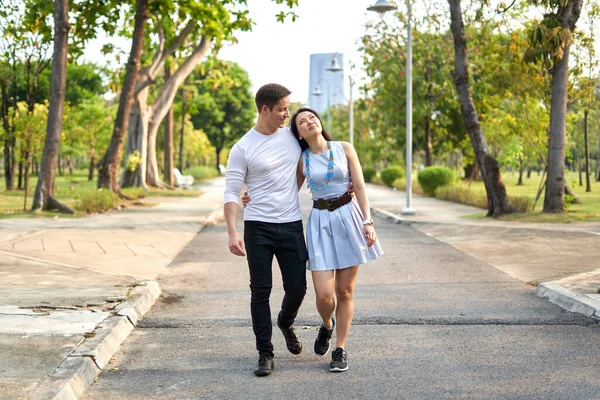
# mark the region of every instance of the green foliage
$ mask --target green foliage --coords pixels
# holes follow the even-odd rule
[[[140,166],[142,162],[141,155],[139,150],[135,150],[129,154],[126,164],[126,169],[131,172],[136,171],[139,166]]]
[[[87,213],[87,214],[104,212],[118,206],[120,201],[118,195],[110,190],[94,189],[80,190],[76,195],[75,208],[80,211]]]
[[[200,65],[189,79],[194,82],[197,93],[189,112],[195,129],[202,129],[218,153],[226,146],[232,145],[235,141],[245,134],[252,125],[256,115],[254,100],[251,90],[251,84],[247,72],[236,63],[218,60],[213,58]]]
[[[393,184],[396,179],[404,177],[404,170],[399,167],[395,166],[391,166],[384,169],[380,172],[380,176],[385,185],[389,187],[393,187]]]
[[[370,167],[365,167],[362,169],[364,180],[365,182],[370,183],[371,183],[373,178],[376,174],[377,172],[374,168]]]
[[[196,166],[184,170],[183,175],[192,175],[196,181],[200,181],[212,178],[219,176],[219,171],[213,166]]]
[[[433,195],[436,189],[440,187],[450,185],[456,178],[453,171],[446,167],[432,166],[434,167],[427,167],[418,173],[417,177],[420,187],[427,193]]]
[[[574,201],[574,197],[568,194],[565,194],[564,197],[564,206],[565,210],[568,210],[570,208]]]

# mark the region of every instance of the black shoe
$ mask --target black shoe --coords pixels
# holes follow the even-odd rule
[[[343,349],[338,347],[332,353],[332,361],[330,364],[330,372],[343,372],[348,370],[347,353]]]
[[[278,319],[277,325],[282,332],[285,339],[288,350],[293,354],[297,355],[302,352],[302,344],[296,334],[295,329],[291,326],[287,327],[283,326]]]
[[[315,341],[314,345],[314,349],[315,353],[322,356],[328,353],[330,348],[330,342],[335,326],[335,321],[332,317],[332,322],[333,324],[331,329],[327,329],[322,323],[318,331],[318,335]]]
[[[273,355],[269,353],[260,353],[258,363],[257,369],[253,372],[257,376],[265,376],[270,375],[274,368],[274,364]]]

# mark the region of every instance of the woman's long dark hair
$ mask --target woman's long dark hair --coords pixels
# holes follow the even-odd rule
[[[328,141],[332,140],[330,136],[325,129],[322,122],[321,118],[317,112],[307,107],[304,107],[297,110],[291,119],[291,123],[290,127],[292,132],[298,141],[300,146],[303,151],[309,147],[305,140],[300,140],[299,133],[296,121],[298,115],[303,112],[307,111],[313,114],[318,118],[322,128],[322,134],[324,138]]]

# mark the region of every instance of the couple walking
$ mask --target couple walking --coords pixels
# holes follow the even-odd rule
[[[323,127],[317,112],[307,108],[301,108],[291,117],[291,128],[285,126],[289,117],[290,91],[279,84],[268,84],[259,89],[255,98],[258,114],[257,124],[231,148],[227,167],[224,209],[231,253],[247,257],[250,277],[252,323],[259,355],[258,368],[253,372],[258,376],[268,376],[273,370],[272,320],[269,301],[272,285],[272,262],[275,255],[280,267],[285,292],[276,324],[283,333],[289,352],[300,355],[303,346],[294,330],[293,324],[306,292],[306,268],[311,271],[316,297],[317,309],[323,320],[313,347],[316,354],[323,355],[328,353],[333,332],[336,331],[336,343],[330,366],[331,372],[342,372],[348,369],[347,353],[344,349],[354,310],[353,293],[359,266],[380,256],[383,252],[376,238],[360,163],[352,144],[345,142],[333,142]],[[307,225],[305,242],[298,192],[306,179],[313,197],[313,207]],[[249,196],[244,199],[245,209],[243,238],[237,231],[236,222],[244,183]],[[351,183],[355,196],[347,192]]]

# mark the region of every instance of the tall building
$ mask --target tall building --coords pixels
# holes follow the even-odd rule
[[[344,66],[343,53],[322,53],[318,54],[312,54],[310,57],[309,97],[308,105],[320,113],[323,113],[328,107],[328,95],[331,107],[345,102],[344,91],[344,84],[343,71],[339,71],[335,72],[326,70],[331,66],[333,58],[337,58],[340,66]],[[319,96],[313,94],[317,85],[323,94]]]

